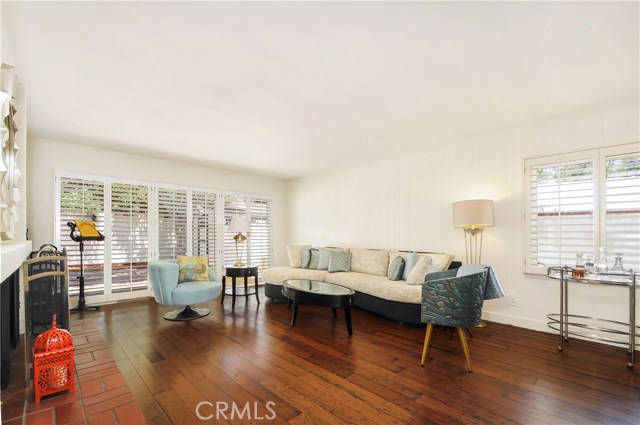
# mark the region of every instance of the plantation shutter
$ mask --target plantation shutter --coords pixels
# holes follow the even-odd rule
[[[640,154],[606,157],[606,178],[605,182],[606,200],[606,244],[608,255],[608,265],[611,269],[616,254],[622,255],[624,269],[628,270],[631,268],[636,271],[640,270]]]
[[[529,175],[530,181],[530,264],[534,266],[538,264],[555,265],[576,264],[576,254],[580,252],[594,253],[594,235],[594,170],[593,159],[561,163],[531,166]]]
[[[145,185],[118,183],[111,183],[111,234],[108,239],[111,247],[112,276],[111,289],[112,293],[142,290],[148,287],[147,266],[149,251],[148,204],[149,187]]]
[[[260,273],[271,265],[271,200],[267,199],[251,198],[250,202],[251,232],[249,240],[251,257],[251,265],[258,265]]]
[[[224,265],[232,265],[238,260],[238,256],[236,254],[236,245],[233,237],[237,233],[229,232],[228,229],[232,218],[237,215],[247,215],[247,201],[246,197],[233,195],[225,195],[224,198],[224,260]],[[242,258],[245,263],[249,263],[246,258],[250,258],[247,253],[248,249],[246,242],[238,246],[238,250],[242,250]]]
[[[100,181],[81,178],[59,177],[60,196],[59,215],[60,219],[59,224],[60,251],[66,247],[69,267],[69,295],[77,295],[79,291],[80,261],[80,254],[79,243],[72,241],[70,237],[70,229],[66,223],[74,220],[93,221],[99,231],[104,232],[104,183]],[[84,265],[85,289],[85,295],[99,295],[104,293],[104,242],[98,241],[86,241],[84,245],[83,261]]]
[[[209,266],[216,271],[217,265],[217,193],[192,190],[192,195],[192,255],[197,256],[204,255],[208,255],[209,259]]]
[[[158,194],[157,208],[158,214],[158,259],[162,260],[169,259],[175,259],[179,255],[185,255],[187,252],[187,190],[174,188],[162,187],[158,187]]]

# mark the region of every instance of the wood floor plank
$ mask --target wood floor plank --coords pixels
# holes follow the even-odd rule
[[[427,362],[419,366],[425,327],[399,324],[357,309],[353,310],[354,336],[348,337],[342,314],[334,318],[329,309],[304,305],[295,328],[290,326],[290,311],[283,305],[267,301],[259,305],[251,298],[238,300],[233,311],[229,301],[206,304],[213,312],[203,319],[190,322],[168,322],[161,316],[171,308],[158,305],[153,299],[125,302],[104,306],[99,311],[81,313],[80,317],[93,319],[148,422],[156,424],[219,423],[237,425],[249,423],[237,416],[206,421],[196,419],[194,406],[201,402],[256,406],[262,416],[268,413],[267,403],[273,403],[277,418],[253,422],[285,425],[328,424],[492,424],[557,425],[580,424],[640,424],[640,373],[626,367],[627,354],[619,348],[572,339],[562,354],[557,351],[557,335],[491,323],[488,328],[473,329],[469,344],[474,371],[468,374],[459,340],[445,328],[435,328]]]

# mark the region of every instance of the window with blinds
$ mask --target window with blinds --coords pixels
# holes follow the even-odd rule
[[[179,255],[209,255],[209,266],[220,272],[223,264],[233,264],[237,261],[235,235],[227,230],[232,218],[238,215],[249,217],[251,226],[247,240],[242,246],[242,261],[259,266],[261,271],[271,265],[272,235],[272,203],[269,198],[258,195],[231,193],[206,189],[81,174],[69,172],[56,172],[58,207],[56,213],[58,224],[57,235],[54,242],[60,248],[66,248],[69,256],[70,282],[70,295],[77,295],[80,266],[79,245],[70,239],[67,222],[76,220],[93,221],[106,238],[104,242],[92,241],[85,242],[84,260],[86,296],[96,296],[93,302],[99,302],[137,297],[149,292],[148,275],[148,262],[153,259],[173,260]]]
[[[110,245],[111,253],[111,291],[114,293],[148,289],[147,263],[149,258],[149,185],[144,185],[121,183],[111,183],[111,224],[110,235],[107,235],[107,241]]]
[[[69,295],[75,296],[79,293],[80,259],[80,253],[79,244],[70,239],[70,229],[66,224],[75,220],[88,221],[93,221],[99,231],[104,232],[105,185],[103,181],[82,178],[62,177],[57,179],[59,187],[59,210],[58,215],[59,249],[66,249],[68,258],[69,270]],[[104,242],[98,241],[86,241],[84,245],[83,257],[86,295],[98,295],[104,293]]]
[[[227,194],[224,197],[223,212],[224,210],[224,258],[223,256],[224,265],[233,265],[238,259],[236,248],[236,244],[233,238],[236,234],[227,230],[233,217],[237,215],[247,215],[247,198],[243,196]],[[244,263],[249,263],[246,259],[251,257],[246,242],[237,246]]]
[[[545,273],[544,266],[559,265],[575,266],[578,253],[592,257],[596,263],[599,259],[599,248],[606,247],[608,268],[613,266],[616,255],[622,256],[624,269],[640,270],[640,155],[637,143],[525,160],[525,231],[526,241],[525,272]]]
[[[263,270],[271,266],[271,199],[251,198],[249,203],[250,209],[250,217],[251,229],[249,241],[250,263],[259,266],[260,277]]]
[[[191,232],[191,252],[193,256],[208,255],[210,268],[217,269],[217,263],[216,259],[217,255],[217,201],[218,195],[214,192],[193,190],[191,194],[191,215],[192,219]]]
[[[533,264],[546,264],[551,265],[575,263],[577,253],[594,251],[594,172],[593,161],[588,160],[562,164],[532,166],[529,173],[531,190],[530,211],[531,245],[531,260]]]
[[[640,154],[630,155],[610,156],[606,158],[606,180],[605,185],[606,197],[606,247],[610,257],[620,255],[625,269],[640,270]],[[613,265],[610,260],[609,268]]]
[[[163,187],[159,187],[157,191],[157,215],[158,259],[162,260],[169,259],[174,259],[179,255],[186,255],[187,251],[187,218],[188,204],[187,189],[183,189]]]

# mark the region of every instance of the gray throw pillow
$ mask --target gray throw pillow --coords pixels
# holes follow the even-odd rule
[[[310,249],[310,260],[308,266],[309,269],[316,269],[318,268],[319,256],[319,250],[314,248]]]
[[[417,254],[415,251],[407,255],[405,259],[405,265],[403,273],[403,280],[407,280],[411,271],[418,261]]]
[[[388,279],[393,281],[397,281],[402,280],[405,266],[405,259],[401,256],[397,256],[392,262],[389,268],[388,275]]]
[[[305,247],[304,247],[302,251],[301,258],[301,267],[304,268],[311,268],[309,267],[311,256],[310,249]]]
[[[317,270],[327,270],[328,268],[329,262],[329,258],[330,250],[325,248],[319,248],[319,258],[318,263]]]
[[[351,263],[351,252],[347,251],[338,251],[330,250],[329,257],[328,272],[346,272],[350,271]]]

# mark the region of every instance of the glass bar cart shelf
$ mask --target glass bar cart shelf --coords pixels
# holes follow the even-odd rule
[[[629,272],[592,273],[581,271],[580,277],[576,277],[574,269],[568,267],[548,267],[547,276],[552,279],[560,280],[560,313],[546,315],[549,320],[547,324],[551,329],[559,331],[559,340],[558,351],[563,351],[565,341],[568,341],[570,335],[578,336],[583,338],[603,341],[627,346],[630,359],[626,366],[634,367],[635,355],[636,337],[640,337],[640,326],[636,326],[636,288],[640,281],[638,274]],[[627,287],[629,291],[628,299],[629,317],[628,323],[599,318],[570,314],[568,312],[568,282],[573,282],[587,284]]]

